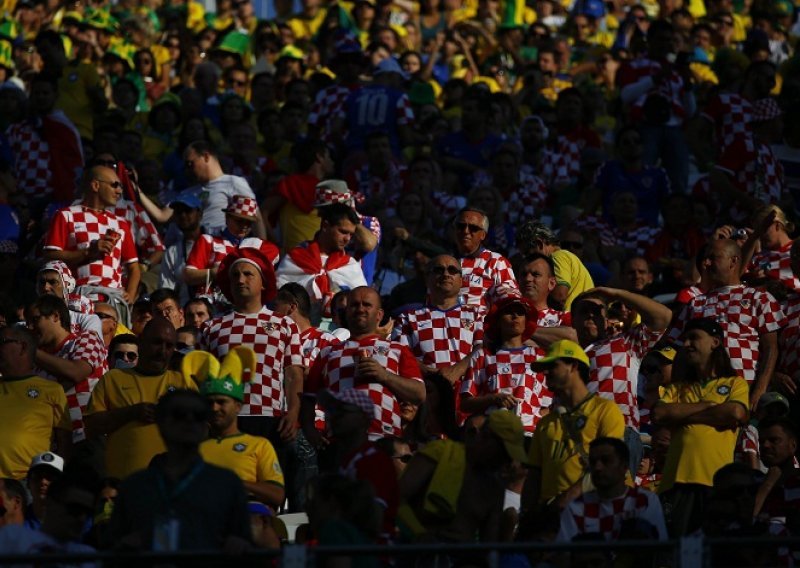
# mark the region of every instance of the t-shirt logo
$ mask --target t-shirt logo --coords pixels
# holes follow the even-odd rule
[[[469,331],[472,331],[474,327],[475,322],[473,321],[462,318],[461,320],[462,328],[463,328]]]
[[[731,390],[729,386],[725,385],[721,385],[717,387],[716,392],[721,395],[726,396],[731,392]]]
[[[751,303],[752,302],[748,299],[744,298],[740,300],[741,307],[742,306],[745,310],[750,309]]]
[[[389,347],[387,346],[376,346],[375,348],[375,352],[380,355],[388,355],[389,351]]]
[[[247,446],[243,443],[238,443],[233,446],[233,451],[240,453],[244,452]]]
[[[167,387],[167,392],[172,392],[176,390],[176,387],[170,385],[170,386]]]
[[[262,328],[263,328],[265,332],[269,333],[275,330],[275,324],[274,324],[270,322],[263,322],[262,324]]]
[[[27,392],[27,396],[30,398],[34,399],[38,398],[40,393],[39,393],[38,389],[34,388],[30,388]]]

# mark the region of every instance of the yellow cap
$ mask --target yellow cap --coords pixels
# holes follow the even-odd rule
[[[546,356],[537,360],[531,364],[534,370],[539,370],[549,365],[559,359],[572,359],[580,362],[590,368],[590,363],[589,359],[580,345],[572,341],[565,339],[552,343],[547,352]]]

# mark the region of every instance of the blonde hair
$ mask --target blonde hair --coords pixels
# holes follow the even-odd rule
[[[779,222],[784,226],[787,233],[792,233],[795,229],[794,223],[789,221],[784,211],[779,206],[772,204],[765,205],[757,209],[752,218],[752,223],[754,227],[761,223],[773,210],[776,213],[775,220]]]

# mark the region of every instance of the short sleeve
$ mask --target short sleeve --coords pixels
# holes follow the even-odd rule
[[[286,339],[286,347],[284,353],[284,367],[293,366],[303,366],[304,357],[303,359],[302,343],[297,325],[291,319],[285,318],[286,332],[288,336]]]
[[[600,417],[600,422],[597,437],[608,437],[624,439],[625,421],[623,415],[616,404],[609,401],[604,401],[609,403],[604,405],[604,408]]]
[[[69,232],[63,211],[59,211],[52,219],[45,243],[44,249],[53,250],[66,250],[68,242],[68,236]]]
[[[72,431],[72,420],[70,415],[68,401],[62,389],[56,389],[57,393],[53,405],[54,414],[53,415],[53,427],[61,430]]]
[[[745,379],[741,377],[735,377],[732,382],[730,395],[727,402],[738,402],[744,405],[746,409],[750,409],[749,394],[749,386]]]
[[[399,365],[400,376],[409,379],[420,381],[422,380],[422,374],[419,364],[411,351],[407,346],[399,345],[400,352]]]
[[[126,223],[123,229],[123,236],[121,248],[121,262],[124,264],[129,264],[138,261],[137,251],[131,235],[130,226]]]
[[[97,384],[91,393],[87,407],[84,415],[88,416],[97,413],[108,411],[107,396],[106,390],[108,382],[110,381],[108,372]]]
[[[207,235],[202,235],[201,238],[195,241],[189,255],[186,260],[186,268],[200,270],[208,268],[210,253],[210,237]]]
[[[283,486],[285,483],[283,473],[273,446],[268,440],[264,439],[258,458],[258,462],[257,481],[265,481]]]

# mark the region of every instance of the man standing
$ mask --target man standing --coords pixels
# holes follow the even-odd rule
[[[243,376],[220,372],[221,377],[205,376],[194,376],[195,380],[201,383],[201,394],[205,395],[211,406],[211,417],[209,421],[209,438],[200,444],[200,455],[208,463],[232,470],[239,476],[251,498],[264,503],[276,510],[283,505],[285,494],[283,473],[273,446],[267,439],[243,433],[238,429],[237,420],[244,398]],[[185,369],[191,358],[209,357],[208,353],[196,352],[187,356],[183,363]],[[250,351],[250,356],[254,358],[254,353],[248,348],[236,348]],[[228,358],[234,354],[229,352]]]
[[[690,534],[701,526],[715,471],[732,462],[738,429],[748,420],[748,384],[735,370],[724,346],[724,331],[714,318],[697,318],[687,322],[683,334],[686,370],[661,390],[661,398],[652,411],[653,423],[671,428],[671,438],[659,492],[664,503],[670,535],[677,536]]]
[[[276,294],[275,279],[271,262],[257,249],[239,248],[226,257],[219,269],[216,282],[225,296],[233,305],[234,311],[208,321],[203,328],[198,343],[198,348],[211,353],[219,359],[223,358],[229,350],[239,345],[251,347],[256,353],[256,369],[251,381],[247,382],[239,425],[243,432],[268,438],[279,452],[283,441],[291,441],[295,436],[299,414],[300,396],[303,389],[303,362],[299,330],[293,321],[268,309],[265,304],[273,300]]]
[[[554,409],[541,420],[534,435],[529,455],[531,468],[524,489],[522,501],[524,508],[532,508],[556,498],[558,505],[563,506],[572,499],[582,493],[588,466],[588,445],[593,440],[600,437],[624,438],[624,421],[621,413],[614,403],[589,392],[587,385],[589,379],[590,361],[580,345],[568,340],[561,340],[552,344],[544,357],[533,363],[532,368],[545,374],[547,388],[554,393]]]
[[[305,288],[315,303],[324,310],[335,293],[341,289],[353,289],[367,284],[359,263],[344,251],[356,232],[356,228],[360,223],[358,216],[352,208],[345,204],[335,203],[318,209],[322,221],[318,232],[313,241],[307,241],[289,251],[277,269],[277,283],[279,287],[288,282],[297,282]]]
[[[489,219],[484,211],[474,208],[462,208],[456,216],[454,237],[462,272],[462,303],[487,307],[487,297],[490,301],[501,287],[512,289],[518,288],[510,262],[504,257],[483,247],[483,243],[487,237],[489,226]]]
[[[60,298],[66,302],[70,312],[71,332],[77,334],[82,331],[93,331],[102,339],[103,335],[102,324],[99,316],[92,313],[91,304],[87,298],[74,293],[76,282],[68,266],[63,261],[49,261],[42,266],[37,274],[36,284],[37,288],[37,296],[50,295]]]
[[[351,335],[348,341],[326,347],[320,353],[309,373],[306,391],[307,395],[303,400],[302,426],[305,434],[316,448],[323,444],[323,437],[314,427],[314,404],[317,393],[326,388],[335,393],[352,388],[367,391],[376,408],[376,413],[369,430],[370,439],[375,439],[389,435],[399,436],[401,432],[400,408],[399,401],[406,401],[419,405],[425,398],[425,389],[419,366],[409,349],[397,342],[382,338],[376,333],[384,315],[379,294],[369,287],[360,287],[350,291],[346,312],[346,319]]]
[[[113,369],[106,374],[92,393],[86,413],[86,422],[90,437],[108,436],[105,459],[106,475],[123,480],[132,473],[146,467],[152,458],[166,449],[154,422],[155,406],[161,396],[176,389],[197,389],[193,382],[184,378],[179,372],[167,370],[175,348],[176,336],[175,328],[170,322],[158,316],[146,325],[139,339],[139,357],[133,369]]]
[[[173,220],[181,235],[178,240],[167,247],[162,261],[158,284],[159,288],[172,288],[178,292],[181,305],[185,305],[190,298],[189,289],[183,280],[183,276],[187,258],[195,243],[200,237],[202,233],[200,222],[202,214],[202,205],[199,198],[185,193],[176,197],[169,205],[174,211]]]
[[[452,385],[458,384],[467,369],[471,352],[480,346],[483,336],[483,314],[478,306],[461,303],[462,274],[459,261],[450,255],[440,255],[430,260],[425,269],[429,302],[427,306],[411,312],[405,312],[399,316],[393,332],[393,339],[410,348],[420,365],[424,374],[440,374]]]
[[[28,326],[37,338],[39,343],[35,358],[39,375],[60,382],[66,394],[72,422],[73,443],[83,442],[86,438],[83,416],[87,406],[91,393],[107,370],[107,352],[102,340],[95,332],[83,332],[77,335],[71,333],[67,306],[62,300],[54,296],[42,296],[31,305],[27,314]]]
[[[4,440],[0,448],[0,477],[24,479],[34,456],[50,449],[53,442],[60,453],[68,454],[71,447],[72,428],[66,396],[63,389],[55,382],[36,376],[34,372],[34,359],[36,352],[36,339],[28,330],[14,326],[0,328],[0,439]]]
[[[555,274],[555,267],[551,257],[537,253],[530,253],[524,260],[520,268],[519,278],[520,290],[523,296],[532,302],[538,313],[537,329],[533,337],[539,344],[546,345],[561,339],[577,340],[577,336],[571,326],[571,313],[554,309],[549,306],[548,301],[549,295],[557,285]]]
[[[637,487],[627,487],[626,482],[629,458],[628,449],[624,442],[616,438],[600,437],[589,443],[588,465],[591,479],[594,489],[580,495],[568,504],[562,513],[559,533],[556,538],[556,542],[572,542],[575,537],[582,534],[599,533],[609,542],[625,538],[625,525],[635,520],[639,530],[643,529],[642,523],[646,523],[647,530],[662,541],[668,538],[661,504],[656,495],[648,490]]]
[[[714,318],[723,330],[724,346],[737,373],[745,378],[749,386],[750,408],[755,408],[759,399],[765,392],[771,381],[778,356],[777,331],[784,324],[784,315],[777,300],[768,292],[741,284],[742,254],[736,242],[726,239],[710,241],[703,264],[710,287],[709,291],[692,299],[678,316],[669,334],[671,339],[677,340],[689,321],[695,318]]]
[[[72,267],[76,276],[77,291],[96,301],[102,296],[106,296],[127,324],[128,304],[135,300],[138,289],[140,274],[135,246],[131,237],[129,223],[106,211],[116,204],[122,193],[122,187],[115,171],[111,167],[95,166],[85,172],[83,180],[83,197],[80,203],[60,210],[54,215],[45,243],[43,255],[47,260],[60,260]],[[123,289],[123,264],[128,272],[126,285]]]
[[[230,553],[247,549],[251,540],[251,534],[244,487],[238,477],[229,470],[205,463],[200,455],[199,446],[207,435],[207,422],[210,413],[207,399],[195,391],[178,389],[166,394],[158,401],[153,417],[168,451],[154,459],[147,469],[134,473],[121,484],[111,519],[110,531],[113,541],[119,545],[141,550],[223,550]]]

